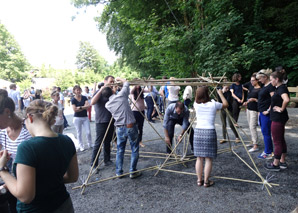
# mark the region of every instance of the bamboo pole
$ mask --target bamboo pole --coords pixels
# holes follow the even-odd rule
[[[264,182],[256,181],[242,179],[236,178],[225,177],[217,176],[212,176],[212,178],[221,179],[233,180],[238,181],[247,182],[249,183],[264,184]],[[185,172],[172,170],[166,169],[159,169],[162,171],[170,172],[172,173],[183,174],[197,176],[196,173]],[[279,184],[271,183],[269,183],[273,186],[279,186]],[[267,184],[266,182],[265,184]]]
[[[96,161],[97,161],[103,146],[105,138],[106,138],[108,131],[113,120],[112,116],[109,123],[109,124],[104,136],[99,149],[91,167],[87,178],[86,180],[87,184],[92,174],[92,171],[95,165]],[[81,194],[83,194],[85,190],[85,187],[83,187]]]

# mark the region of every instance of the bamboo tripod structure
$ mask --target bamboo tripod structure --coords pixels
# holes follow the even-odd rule
[[[155,176],[161,171],[173,173],[192,175],[196,175],[196,173],[191,173],[185,172],[166,169],[163,167],[167,167],[181,164],[185,166],[185,163],[190,162],[196,160],[196,158],[192,159],[191,160],[191,156],[187,156],[186,153],[188,148],[189,136],[186,138],[186,134],[192,126],[195,120],[195,116],[191,122],[189,126],[181,138],[177,143],[174,135],[174,147],[172,150],[167,143],[164,143],[173,151],[168,155],[164,153],[148,152],[139,152],[141,153],[140,157],[148,158],[152,158],[165,159],[161,165],[154,166],[147,168],[141,169],[137,171],[124,174],[120,176],[115,176],[107,178],[97,181],[89,183],[90,178],[93,174],[92,173],[95,163],[94,161],[86,180],[82,185],[74,187],[73,189],[82,189],[81,194],[83,194],[87,186],[91,186],[92,185],[124,176],[140,171],[148,171],[157,170],[154,176]],[[186,78],[166,80],[147,80],[149,79],[135,80],[129,84],[132,86],[134,85],[147,86],[154,86],[152,85],[160,86],[169,85],[168,81],[172,82],[169,84],[175,86],[181,85],[180,86],[186,85],[195,86],[209,86],[214,87],[210,94],[210,96],[215,92],[217,85],[230,85],[232,82],[222,82],[223,79],[226,79],[224,74],[222,77],[214,77],[209,73],[210,78],[199,76],[196,78]],[[266,189],[269,195],[271,196],[271,193],[268,187],[272,188],[272,186],[279,186],[279,184],[271,183],[266,179],[262,176],[253,159],[248,151],[246,147],[245,142],[240,134],[240,130],[248,137],[246,133],[240,127],[236,126],[236,123],[229,113],[227,109],[225,109],[229,120],[230,118],[239,136],[241,142],[246,151],[253,166],[251,166],[242,158],[234,151],[241,146],[234,146],[232,147],[230,138],[227,131],[228,140],[229,144],[229,148],[221,150],[218,150],[218,154],[223,153],[230,152],[240,159],[247,167],[261,179],[261,181],[255,181],[229,177],[211,176],[214,178],[231,180],[244,182],[251,183],[262,184]],[[149,140],[147,141],[161,140],[165,142],[165,140],[148,120],[146,116],[140,111],[133,101],[131,101],[136,109],[137,109],[160,138]],[[183,141],[183,151],[182,155],[177,155],[175,151]],[[95,160],[98,160],[98,158],[103,146],[103,142],[107,134],[109,127],[108,127],[98,152]],[[160,118],[162,117],[160,112],[157,106],[152,94],[151,94],[156,110]],[[110,120],[109,126],[111,125],[112,119]],[[170,160],[174,160],[174,162],[167,162]],[[136,101],[141,97],[139,95]],[[144,87],[142,91],[143,93]],[[130,152],[129,150],[126,152]],[[100,166],[101,162],[98,166]]]

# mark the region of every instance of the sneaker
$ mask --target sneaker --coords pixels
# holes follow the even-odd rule
[[[252,148],[247,151],[249,152],[254,152],[259,151],[259,148]]]
[[[265,152],[261,152],[263,153],[259,154],[258,158],[260,159],[264,159],[268,160],[272,159],[272,154],[266,154]]]
[[[121,175],[123,174],[116,174],[116,176],[120,179],[122,179],[124,176]]]
[[[285,162],[282,163],[281,161],[279,165],[280,167],[280,169],[287,169],[288,167],[287,163]]]
[[[253,147],[253,143],[248,143],[250,144],[246,144],[246,147]]]
[[[106,162],[104,162],[104,166],[109,166],[113,164],[114,163],[110,160]]]
[[[130,178],[133,179],[138,177],[142,175],[142,173],[138,171],[139,172],[137,172],[130,174]]]
[[[270,171],[279,172],[280,170],[280,166],[276,166],[272,163],[274,162],[269,163],[265,164],[264,168],[265,166],[265,170],[266,169]]]

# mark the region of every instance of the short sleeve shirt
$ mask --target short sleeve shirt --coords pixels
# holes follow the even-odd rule
[[[275,87],[273,87],[271,83],[266,86],[263,86],[259,92],[258,95],[258,110],[259,112],[263,112],[269,109],[271,102],[271,98],[270,93],[275,91]]]
[[[277,106],[281,108],[283,103],[282,94],[288,94],[289,96],[289,92],[285,84],[281,84],[275,91],[274,94],[271,99],[271,103],[270,118],[272,121],[286,123],[288,120],[289,119],[287,109],[285,109],[282,113],[273,111],[273,107]]]
[[[242,94],[243,88],[242,84],[236,85],[237,84],[232,84],[230,88],[231,89],[233,89],[234,94],[240,99],[242,99]]]
[[[260,92],[261,88],[253,88],[255,87],[251,84],[247,84],[243,87],[245,87],[249,90],[248,91],[247,99],[254,98],[258,99],[258,93]],[[247,105],[247,109],[251,110],[252,111],[258,111],[258,103],[254,101],[253,102],[249,102]]]
[[[82,94],[81,99],[81,101],[79,101],[73,97],[71,101],[72,105],[75,105],[77,107],[84,106],[86,101],[88,101],[88,99],[84,96]],[[74,114],[74,117],[87,117],[87,110],[83,110],[79,112],[75,112]]]
[[[98,123],[109,123],[112,116],[110,112],[106,109],[105,104],[107,103],[109,99],[108,98],[104,98],[101,94],[100,97],[94,106],[95,114],[95,122]],[[95,96],[99,91],[99,90],[93,95]]]
[[[63,177],[68,168],[72,158],[76,152],[74,144],[68,136],[58,134],[58,137],[35,137],[21,143],[18,147],[17,154],[14,165],[14,173],[17,178],[16,168],[19,164],[23,164],[35,168],[36,172],[36,193],[35,197],[31,203],[27,204],[18,201],[17,206],[18,212],[51,212],[59,207],[69,196],[69,195],[63,182]]]
[[[203,129],[215,129],[215,127],[214,122],[215,124],[216,111],[222,109],[222,103],[217,102],[213,100],[210,101],[206,103],[197,104],[195,101],[194,106],[196,112],[197,122],[196,128]]]

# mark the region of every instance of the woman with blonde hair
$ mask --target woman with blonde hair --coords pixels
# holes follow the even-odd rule
[[[218,90],[218,93],[222,101],[222,103],[217,102],[213,100],[210,101],[208,91],[208,87],[200,87],[196,90],[196,94],[194,106],[196,113],[197,120],[197,124],[194,133],[194,154],[197,158],[195,167],[197,176],[197,185],[200,186],[204,185],[206,187],[213,186],[214,182],[209,180],[212,168],[212,164],[213,158],[216,158],[217,154],[217,137],[214,122],[215,124],[216,111],[219,110],[224,109],[228,107],[228,103],[223,94],[221,90]],[[203,169],[204,167],[204,180],[202,179]],[[205,166],[202,165],[205,159]]]
[[[33,137],[30,139],[21,143],[18,148],[13,171],[16,176],[16,178],[9,173],[6,164],[9,158],[9,154],[7,150],[0,151],[0,176],[8,189],[18,200],[17,207],[18,212],[74,212],[71,200],[64,184],[77,181],[78,175],[78,168],[77,157],[75,147],[72,141],[69,137],[53,132],[51,128],[55,121],[55,117],[58,111],[57,107],[48,102],[40,100],[36,100],[31,102],[26,111],[26,117],[24,121],[28,130]]]
[[[261,89],[258,94],[258,102],[259,122],[261,127],[261,131],[263,135],[264,141],[264,145],[265,147],[263,152],[259,154],[258,158],[263,159],[272,159],[272,155],[273,149],[271,134],[271,123],[270,116],[269,112],[270,112],[271,97],[274,93],[275,89],[270,82],[270,75],[273,71],[270,69],[263,69],[258,72],[256,76],[259,81],[264,85]]]

